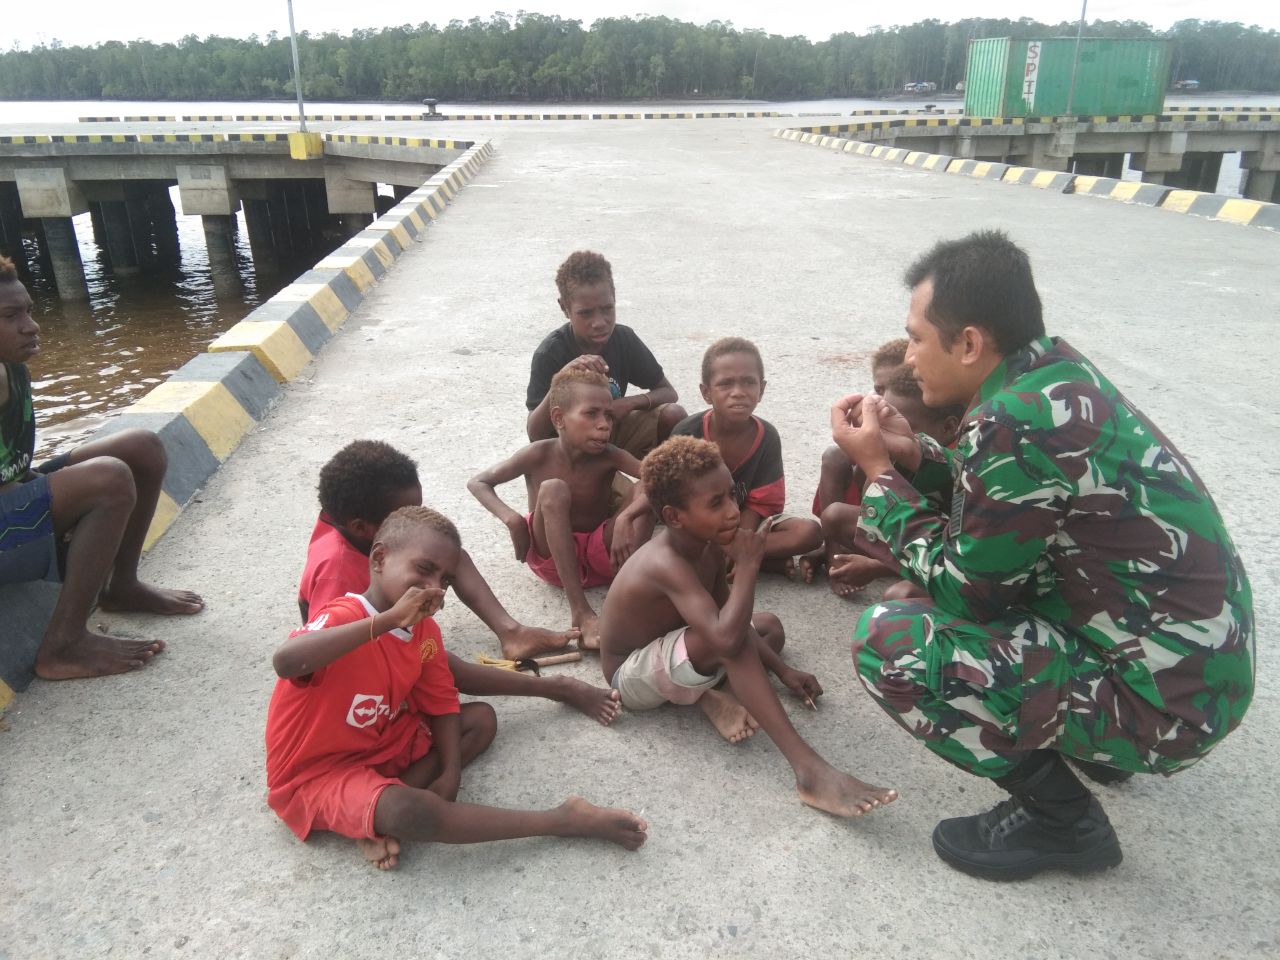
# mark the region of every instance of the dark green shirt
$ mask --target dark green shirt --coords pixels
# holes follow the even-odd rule
[[[6,405],[0,409],[0,486],[25,478],[30,470],[35,446],[35,422],[29,371],[25,364],[4,363],[9,387]]]

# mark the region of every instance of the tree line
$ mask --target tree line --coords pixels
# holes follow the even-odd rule
[[[1039,38],[1076,35],[1076,23],[974,18],[946,24],[934,19],[860,33],[840,33],[818,43],[799,36],[786,37],[715,21],[701,26],[664,17],[602,18],[585,28],[580,21],[524,12],[451,22],[442,28],[429,24],[299,36],[304,94],[308,99],[416,101],[426,95],[449,101],[569,101],[708,98],[809,99],[873,96],[899,91],[907,81],[935,81],[944,92],[964,78],[968,40],[990,37]],[[0,99],[264,100],[293,96],[289,39],[272,32],[264,38],[186,37],[175,43],[109,41],[90,46],[45,45],[0,53]],[[1137,21],[1097,21],[1086,26],[1087,37],[1172,38],[1174,79],[1196,79],[1204,90],[1280,90],[1280,32],[1234,23],[1185,19],[1163,32]]]

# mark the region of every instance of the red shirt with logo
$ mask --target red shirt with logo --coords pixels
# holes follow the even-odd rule
[[[369,557],[350,543],[331,519],[322,512],[313,529],[308,547],[306,563],[299,587],[299,599],[308,606],[309,614],[319,611],[322,606],[349,592],[363,592],[369,585]]]
[[[460,712],[459,700],[438,625],[428,617],[409,630],[393,629],[355,649],[308,676],[278,680],[269,706],[266,731],[268,803],[293,831],[304,837],[311,828],[310,815],[303,805],[292,803],[296,789],[316,777],[350,766],[373,767],[397,757],[412,741],[424,718]],[[290,636],[364,620],[376,612],[361,595],[347,594],[312,612],[312,620]]]

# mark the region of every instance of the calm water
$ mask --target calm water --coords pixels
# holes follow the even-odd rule
[[[200,217],[177,216],[179,250],[175,254],[152,253],[136,276],[118,278],[109,270],[94,237],[88,213],[74,218],[89,294],[88,302],[60,301],[46,263],[42,263],[30,238],[26,242],[37,321],[41,327],[41,353],[30,363],[38,418],[37,458],[44,458],[83,441],[110,416],[151,389],[245,315],[310,266],[316,257],[282,266],[280,273],[262,279],[254,273],[241,214],[235,245],[238,279],[216,285],[211,275]],[[177,207],[176,187],[170,192]]]
[[[120,278],[111,273],[95,243],[88,214],[75,218],[90,297],[88,303],[64,303],[58,299],[51,279],[28,240],[28,256],[41,331],[42,352],[32,364],[39,427],[37,457],[46,457],[82,441],[114,413],[148,391],[322,255],[321,251],[301,262],[281,263],[281,273],[263,279],[254,274],[242,214],[235,246],[240,280],[231,290],[212,282],[200,218],[177,216],[179,250],[176,256],[154,256],[136,277]],[[34,101],[0,103],[0,125],[15,133],[48,132],[50,126],[76,122],[80,116],[296,114],[296,104],[276,102],[218,102]],[[937,98],[885,101],[854,99],[768,103],[756,101],[675,101],[658,103],[441,105],[442,113],[491,113],[775,110],[784,113],[847,114],[853,110],[918,108],[931,102],[946,108],[959,107],[959,101]],[[310,114],[388,114],[421,112],[421,106],[413,103],[314,103],[306,105]],[[1280,96],[1208,95],[1171,101],[1165,108],[1203,103],[1237,106],[1272,106]],[[1217,192],[1238,196],[1240,174],[1238,154],[1225,156]],[[1125,179],[1140,179],[1137,171],[1125,170]],[[175,209],[180,210],[176,188],[172,192]]]

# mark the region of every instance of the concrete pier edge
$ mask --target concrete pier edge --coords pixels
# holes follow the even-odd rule
[[[1172,211],[1280,232],[1280,204],[1173,188],[1157,184],[1025,167],[992,161],[980,161],[880,145],[797,128],[779,128],[772,133],[775,138],[946,173],[1027,185],[1062,193],[1086,195],[1157,207]]]
[[[168,455],[168,467],[157,508],[145,541],[144,553],[164,535],[185,507],[271,409],[286,382],[294,381],[358,306],[365,293],[426,230],[493,154],[492,142],[475,143],[366,228],[323,259],[211,343],[209,347],[94,433],[91,440],[136,427],[157,432]],[[59,589],[57,584],[38,582],[0,587],[6,611],[12,614],[0,660],[0,713],[34,678],[34,658]]]

